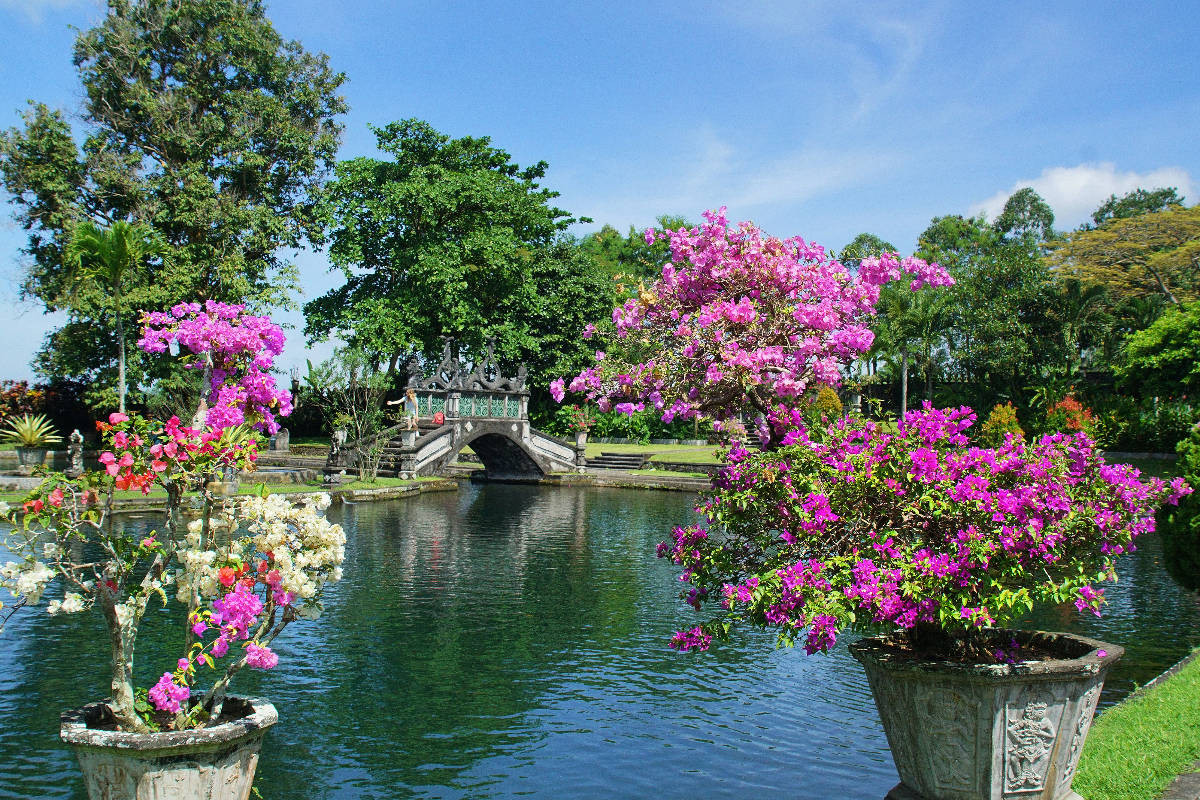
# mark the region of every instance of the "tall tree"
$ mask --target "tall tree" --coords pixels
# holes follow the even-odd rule
[[[633,280],[657,280],[661,275],[661,267],[670,260],[670,252],[664,241],[656,240],[648,244],[643,233],[630,226],[627,234],[623,236],[611,225],[606,225],[599,231],[588,234],[579,242],[582,251],[591,257],[600,267],[620,281]],[[683,216],[663,215],[657,218],[658,228],[662,230],[676,230],[682,227],[693,227]]]
[[[103,225],[130,219],[154,226],[173,249],[172,269],[151,271],[126,289],[129,307],[162,307],[197,297],[246,302],[259,307],[287,302],[295,286],[295,268],[280,256],[281,249],[298,247],[313,230],[312,204],[335,157],[342,127],[334,119],[347,108],[338,90],[345,77],[330,70],[325,55],[307,53],[300,44],[283,40],[267,20],[260,0],[109,0],[106,19],[75,39],[74,62],[83,84],[82,131],[73,132],[64,113],[31,102],[22,126],[0,134],[0,178],[11,195],[17,220],[29,233],[25,251],[31,257],[21,292],[52,310],[61,307],[67,273],[64,254],[74,228],[86,220]],[[66,374],[81,374],[91,369],[64,346],[63,337],[51,335],[40,363],[54,364]],[[74,307],[76,326],[104,318],[103,303]],[[102,351],[109,364],[115,359],[115,343]]]
[[[947,216],[934,219],[919,239],[918,256],[941,264],[954,276],[956,283],[950,290],[953,296],[951,317],[947,334],[949,353],[956,366],[978,387],[977,405],[1019,397],[1025,386],[1047,366],[1063,363],[1061,333],[1052,315],[1055,288],[1052,277],[1040,255],[1039,243],[1033,236],[1005,237],[984,219]]]
[[[894,245],[871,233],[865,232],[859,234],[839,252],[838,257],[842,263],[855,269],[857,269],[863,258],[878,256],[885,252],[893,253],[899,251]]]
[[[1003,236],[1011,239],[1029,237],[1035,242],[1046,242],[1054,238],[1054,214],[1047,202],[1031,187],[1023,187],[1008,198],[1002,211],[993,224],[994,229]]]
[[[1168,187],[1149,190],[1138,188],[1118,198],[1114,193],[1091,215],[1094,226],[1099,227],[1111,219],[1123,219],[1165,210],[1171,206],[1183,205],[1184,198],[1179,195],[1175,187]]]
[[[312,341],[335,335],[362,351],[375,353],[393,369],[404,356],[417,351],[431,357],[441,350],[441,336],[453,336],[463,348],[477,352],[488,336],[499,336],[499,352],[513,355],[524,346],[518,334],[525,306],[514,307],[515,297],[527,298],[537,285],[534,272],[560,234],[575,219],[551,203],[558,193],[539,187],[548,165],[542,161],[524,169],[512,162],[509,153],[491,146],[489,137],[451,139],[423,121],[411,119],[374,129],[379,149],[391,159],[358,158],[339,163],[321,209],[331,261],[345,274],[346,283],[305,305],[306,333]]]
[[[114,222],[110,228],[104,229],[89,221],[77,225],[66,248],[65,259],[67,270],[66,280],[69,305],[79,306],[81,299],[92,293],[99,293],[100,299],[91,302],[110,303],[118,350],[117,387],[120,411],[125,412],[126,389],[126,340],[124,317],[126,312],[125,297],[127,286],[136,281],[139,272],[150,268],[153,260],[164,258],[170,249],[153,228],[141,223]]]
[[[1086,285],[1104,285],[1116,300],[1160,294],[1169,304],[1175,304],[1200,298],[1200,207],[1172,206],[1163,210],[1126,217],[1111,217],[1099,228],[1073,232],[1052,247],[1048,257],[1050,266],[1062,276],[1076,278]]]

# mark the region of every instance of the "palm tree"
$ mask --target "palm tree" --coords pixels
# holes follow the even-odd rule
[[[882,292],[878,307],[880,323],[877,327],[877,353],[900,358],[901,398],[901,417],[906,413],[908,404],[908,373],[912,360],[924,379],[926,400],[932,400],[934,374],[941,354],[945,347],[945,335],[951,321],[951,295],[947,292],[928,288],[914,293],[903,283],[886,286]]]
[[[125,412],[126,382],[126,340],[124,330],[124,297],[129,279],[154,258],[166,258],[169,247],[152,227],[143,223],[114,222],[107,230],[87,220],[76,227],[67,245],[64,260],[68,270],[66,283],[69,300],[75,305],[82,288],[93,287],[107,293],[111,299],[111,312],[114,319],[119,351],[118,356],[118,385],[119,411]]]

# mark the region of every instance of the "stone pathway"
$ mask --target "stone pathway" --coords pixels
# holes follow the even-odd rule
[[[1159,800],[1200,800],[1200,761],[1193,765],[1193,771],[1179,776],[1174,781],[1160,797]]]

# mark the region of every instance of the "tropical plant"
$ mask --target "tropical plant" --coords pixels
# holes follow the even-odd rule
[[[53,426],[45,415],[34,415],[24,414],[8,421],[8,428],[0,433],[5,439],[15,442],[18,446],[28,448],[41,448],[49,444],[62,442],[62,437],[56,433]]]
[[[806,410],[805,419],[810,424],[820,424],[823,419],[833,419],[841,416],[843,412],[843,404],[836,391],[831,386],[821,385],[812,395]]]
[[[83,222],[73,231],[63,260],[67,266],[66,283],[69,304],[74,305],[82,292],[93,289],[110,298],[112,316],[118,348],[117,388],[119,401],[118,410],[126,411],[126,336],[124,330],[125,292],[139,270],[145,269],[149,260],[160,259],[166,263],[170,248],[152,227],[141,223],[131,223],[121,220],[105,229],[91,222]]]
[[[1057,431],[1084,432],[1090,437],[1095,438],[1097,427],[1097,420],[1091,409],[1086,407],[1072,395],[1067,395],[1049,408],[1044,425],[1044,430],[1052,432]]]
[[[265,494],[235,500],[212,495],[206,480],[226,469],[252,469],[257,454],[247,426],[273,431],[276,422],[265,401],[277,412],[286,414],[291,401],[275,389],[269,371],[283,333],[266,319],[242,316],[242,308],[210,303],[204,312],[197,303],[162,315],[146,314],[141,347],[155,353],[173,339],[199,358],[213,403],[191,427],[174,417],[162,423],[115,411],[96,427],[102,436],[101,469],[75,478],[51,472],[17,509],[2,508],[12,525],[4,546],[19,559],[0,566],[0,585],[16,599],[0,623],[24,605],[38,603],[54,579],[64,594],[47,605],[50,614],[101,611],[111,647],[110,709],[120,730],[135,732],[202,727],[218,722],[231,677],[246,666],[268,670],[279,660],[268,645],[292,620],[319,614],[322,586],[339,578],[345,538],[341,528],[320,516],[328,497],[288,498]],[[134,688],[134,651],[140,622],[156,597],[167,607],[173,592],[184,630],[182,654],[147,692]],[[138,490],[147,494],[156,486],[166,493],[167,510],[161,530],[143,536],[111,516],[116,491]],[[185,524],[182,517],[185,491],[198,486],[199,516]],[[202,671],[215,671],[207,691],[198,692]]]
[[[1200,591],[1200,498],[1194,495],[1183,499],[1179,506],[1160,516],[1160,528],[1165,558],[1164,563],[1172,576],[1184,586],[1193,591]],[[1193,426],[1188,436],[1179,441],[1176,450],[1179,458],[1178,469],[1185,480],[1194,485],[1200,482],[1200,423]]]

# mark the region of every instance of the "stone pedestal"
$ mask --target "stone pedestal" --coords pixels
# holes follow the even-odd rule
[[[1080,800],[1070,787],[1108,668],[1124,654],[1121,647],[1070,634],[997,631],[996,645],[1007,645],[1010,639],[1061,655],[1055,660],[1005,664],[971,665],[921,659],[889,647],[881,636],[851,643],[851,653],[864,665],[901,782],[887,797],[891,800]]]

